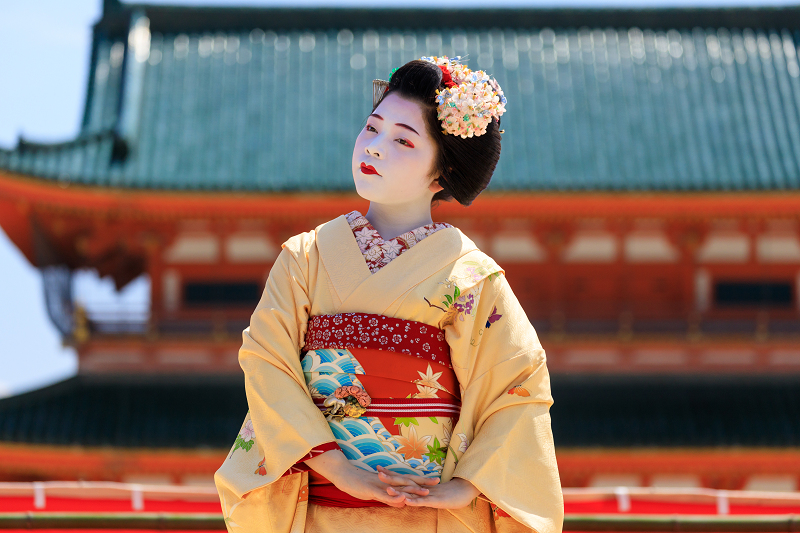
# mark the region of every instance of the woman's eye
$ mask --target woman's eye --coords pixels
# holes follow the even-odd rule
[[[413,143],[410,142],[404,139],[396,139],[403,145],[408,146],[413,148],[414,147]],[[365,130],[371,132],[377,132],[377,128],[376,130],[370,123],[365,126]]]

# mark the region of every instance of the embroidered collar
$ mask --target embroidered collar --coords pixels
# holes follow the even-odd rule
[[[358,211],[353,211],[345,216],[352,230],[359,247],[371,273],[375,273],[417,243],[439,230],[453,227],[448,223],[434,223],[422,226],[389,240],[385,241],[367,219]]]

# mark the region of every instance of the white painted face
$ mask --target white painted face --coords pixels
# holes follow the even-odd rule
[[[437,148],[427,131],[423,120],[421,107],[415,102],[406,99],[394,93],[390,93],[367,119],[367,123],[356,139],[352,161],[352,169],[357,192],[363,198],[377,204],[395,205],[419,202],[430,202],[433,193],[441,189],[433,181],[437,176],[430,176]],[[377,174],[364,173],[361,165],[372,166]]]

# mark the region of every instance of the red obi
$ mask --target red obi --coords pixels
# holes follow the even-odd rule
[[[450,351],[443,331],[437,328],[423,323],[395,318],[382,315],[357,313],[347,313],[336,315],[322,315],[309,318],[305,341],[305,351],[323,348],[351,348],[383,350],[411,355],[449,366],[450,362]]]
[[[311,317],[309,322],[302,362],[306,380],[316,405],[327,415],[338,446],[355,466],[374,472],[378,464],[400,473],[438,477],[448,450],[448,442],[460,411],[460,394],[458,381],[450,363],[450,351],[443,331],[427,324],[374,314],[349,313]],[[321,505],[345,507],[385,506],[381,502],[358,500],[341,491],[315,472],[310,471],[309,502]],[[333,442],[311,451],[311,456],[332,449]]]

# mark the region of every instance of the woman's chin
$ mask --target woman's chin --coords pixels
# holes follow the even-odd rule
[[[369,201],[374,201],[378,195],[376,195],[374,189],[364,182],[364,178],[358,177],[354,177],[355,188],[358,195],[362,198]]]
[[[391,199],[381,195],[377,194],[373,191],[360,191],[357,189],[357,194],[363,199],[367,201],[371,204],[384,205],[390,205],[394,203]]]

